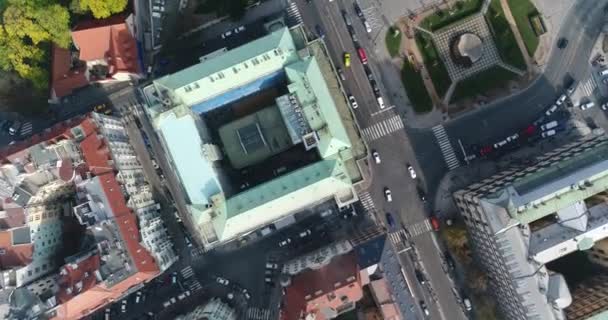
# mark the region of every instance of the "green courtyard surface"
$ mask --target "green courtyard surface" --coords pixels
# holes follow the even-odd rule
[[[500,56],[504,62],[520,69],[525,70],[526,68],[526,64],[523,56],[508,22],[505,17],[504,12],[500,3],[500,0],[492,0],[488,11],[486,15],[486,19],[490,25],[494,35],[494,40]]]
[[[425,113],[431,111],[433,107],[431,98],[424,84],[421,74],[415,69],[413,65],[406,60],[403,65],[401,73],[401,78],[403,85],[416,113]]]
[[[423,56],[424,64],[429,74],[437,92],[440,97],[443,97],[449,88],[451,80],[444,64],[440,57],[430,36],[421,32],[417,32],[415,37],[416,39],[417,45]]]
[[[396,36],[393,34],[393,30],[395,30],[395,27],[390,27],[386,33],[385,40],[386,46],[389,53],[391,57],[395,57],[398,56],[401,42],[402,34],[400,31]]]
[[[511,80],[517,78],[517,75],[499,66],[495,66],[478,73],[468,78],[458,82],[451,98],[450,102],[457,102],[468,98],[472,98],[479,94],[483,94],[489,90],[499,88],[506,85]]]
[[[530,56],[533,56],[539,43],[539,40],[533,29],[530,18],[539,14],[537,10],[530,0],[508,0],[508,3],[517,26],[525,44],[528,52]]]
[[[483,3],[483,0],[460,0],[455,3],[448,9],[438,11],[424,18],[424,19],[420,24],[420,26],[430,31],[434,31],[446,26],[454,22],[462,19],[479,11]]]

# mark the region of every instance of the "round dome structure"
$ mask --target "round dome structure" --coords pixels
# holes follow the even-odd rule
[[[480,37],[472,33],[464,33],[457,37],[453,40],[451,50],[452,58],[456,63],[466,67],[470,67],[476,62],[480,60],[483,54],[483,50],[482,47],[483,45]]]

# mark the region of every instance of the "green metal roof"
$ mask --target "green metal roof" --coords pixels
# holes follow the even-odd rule
[[[320,153],[323,158],[327,158],[337,154],[341,151],[351,147],[351,143],[346,130],[343,124],[341,117],[333,100],[315,57],[311,56],[301,61],[289,65],[285,67],[285,71],[290,83],[289,90],[297,95],[298,99],[302,105],[304,113],[312,129],[316,130],[319,136],[319,143],[318,148]]]
[[[237,66],[254,58],[276,50],[280,48],[282,54],[268,54],[270,60],[283,60],[290,61],[293,55],[297,56],[291,34],[287,28],[283,28],[263,37],[228,51],[222,54],[167,76],[155,80],[155,82],[169,89],[176,90],[208,76]],[[257,74],[264,71],[264,66],[269,65],[264,63],[256,63],[256,64],[249,62],[246,67],[240,68],[239,74],[233,74],[233,71],[225,72],[225,75],[233,79],[242,78],[244,74],[249,74],[253,78],[258,78],[264,74]]]

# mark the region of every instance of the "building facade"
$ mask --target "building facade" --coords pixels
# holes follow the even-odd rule
[[[528,166],[515,166],[454,193],[454,199],[467,226],[475,253],[489,277],[491,286],[500,309],[507,319],[565,319],[564,309],[572,304],[572,297],[563,276],[547,269],[545,264],[577,250],[588,250],[597,242],[608,237],[608,204],[593,197],[608,190],[608,143],[604,135],[593,135],[582,140],[561,147],[539,158]]]

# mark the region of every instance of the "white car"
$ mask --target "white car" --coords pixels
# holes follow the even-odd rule
[[[392,194],[390,189],[389,188],[385,188],[384,191],[385,197],[387,202],[392,202]]]
[[[299,235],[300,238],[304,238],[308,236],[312,233],[310,229],[309,229],[302,231]]]
[[[497,149],[507,144],[509,142],[506,139],[501,141],[500,141],[494,144],[493,146],[496,150]]]
[[[278,264],[274,263],[266,263],[266,268],[269,269],[275,270],[278,269]]]
[[[380,160],[379,153],[377,151],[373,151],[372,153],[372,157],[373,157],[376,164],[380,164],[381,162],[381,158]]]
[[[349,94],[348,99],[353,109],[357,109],[358,108],[358,104],[354,96]]]
[[[544,138],[552,136],[556,134],[556,130],[550,130],[546,131],[543,131],[541,134],[542,137]]]
[[[287,244],[291,243],[291,239],[290,238],[286,238],[285,240],[279,242],[279,247],[283,247],[289,245]]]
[[[558,106],[554,104],[554,105],[551,106],[545,113],[546,116],[549,116],[557,110]]]
[[[514,134],[506,138],[507,142],[511,142],[517,140],[519,138],[519,134],[517,133]]]
[[[585,110],[591,108],[595,106],[594,102],[588,102],[584,104],[582,104],[579,106],[580,110]]]
[[[566,94],[563,94],[557,99],[556,104],[559,105],[560,105],[566,100],[567,96]]]
[[[216,282],[225,286],[228,286],[229,284],[229,280],[226,279],[221,277],[217,277],[216,280]]]
[[[410,175],[412,179],[416,179],[417,177],[417,175],[414,168],[412,168],[414,167],[408,164],[407,169],[408,170]]]
[[[367,32],[370,33],[372,32],[372,30],[371,26],[368,21],[365,20],[363,23]]]

